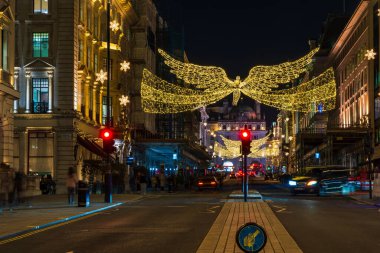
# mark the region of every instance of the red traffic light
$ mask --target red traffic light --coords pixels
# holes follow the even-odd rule
[[[251,132],[249,130],[245,129],[243,130],[241,130],[240,133],[240,139],[243,141],[250,141],[251,139]]]
[[[103,129],[101,132],[100,137],[104,140],[108,140],[113,139],[113,132],[109,129],[105,128],[107,129]]]

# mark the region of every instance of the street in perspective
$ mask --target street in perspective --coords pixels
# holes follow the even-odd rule
[[[287,253],[379,253],[380,202],[380,0],[279,1],[129,0],[0,0],[0,252],[9,253],[103,253],[151,253],[217,253],[264,252]]]

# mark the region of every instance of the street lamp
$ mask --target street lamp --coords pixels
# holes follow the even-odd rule
[[[106,106],[107,104],[106,115],[106,128],[110,128],[111,123],[110,120],[110,76],[111,72],[110,65],[111,60],[110,57],[110,27],[111,23],[110,20],[110,16],[111,0],[107,0],[107,24],[106,28],[107,28],[106,32],[107,40],[107,80],[107,88],[106,93],[107,101]],[[105,202],[108,203],[112,203],[112,176],[110,158],[110,154],[107,154],[107,168],[105,174]]]

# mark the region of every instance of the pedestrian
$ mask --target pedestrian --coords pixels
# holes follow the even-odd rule
[[[160,180],[159,180],[161,191],[164,191],[165,189],[165,176],[164,172],[160,172]]]
[[[152,175],[151,180],[153,190],[156,191],[157,190],[158,180],[156,176],[157,175]]]
[[[14,183],[13,198],[13,202],[14,204],[18,204],[19,203],[21,198],[20,197],[21,192],[22,188],[22,176],[23,176],[21,172],[16,172],[15,174]]]
[[[66,183],[68,194],[68,201],[69,205],[73,205],[74,204],[74,200],[75,190],[78,180],[75,172],[73,167],[70,167],[68,173],[68,175]]]
[[[146,194],[147,184],[147,179],[144,173],[141,173],[139,179],[140,186],[141,190],[141,194],[144,195]]]

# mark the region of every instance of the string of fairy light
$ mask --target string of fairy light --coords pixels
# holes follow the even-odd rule
[[[264,104],[275,107],[282,110],[308,112],[319,106],[320,110],[324,111],[333,109],[335,106],[336,88],[334,74],[331,68],[309,81],[295,87],[289,88],[283,88],[280,84],[285,84],[290,82],[305,72],[312,61],[312,58],[319,49],[314,49],[306,55],[294,61],[271,66],[256,66],[251,69],[246,79],[241,81],[239,76],[234,80],[230,80],[224,70],[220,67],[195,65],[191,63],[183,63],[173,58],[163,50],[159,49],[159,52],[163,58],[166,65],[170,67],[170,71],[186,83],[186,85],[169,83],[153,74],[148,70],[144,69],[141,87],[142,105],[145,112],[162,114],[171,113],[176,113],[194,110],[207,105],[212,104],[233,93],[233,104],[236,105],[240,98],[241,93]]]

